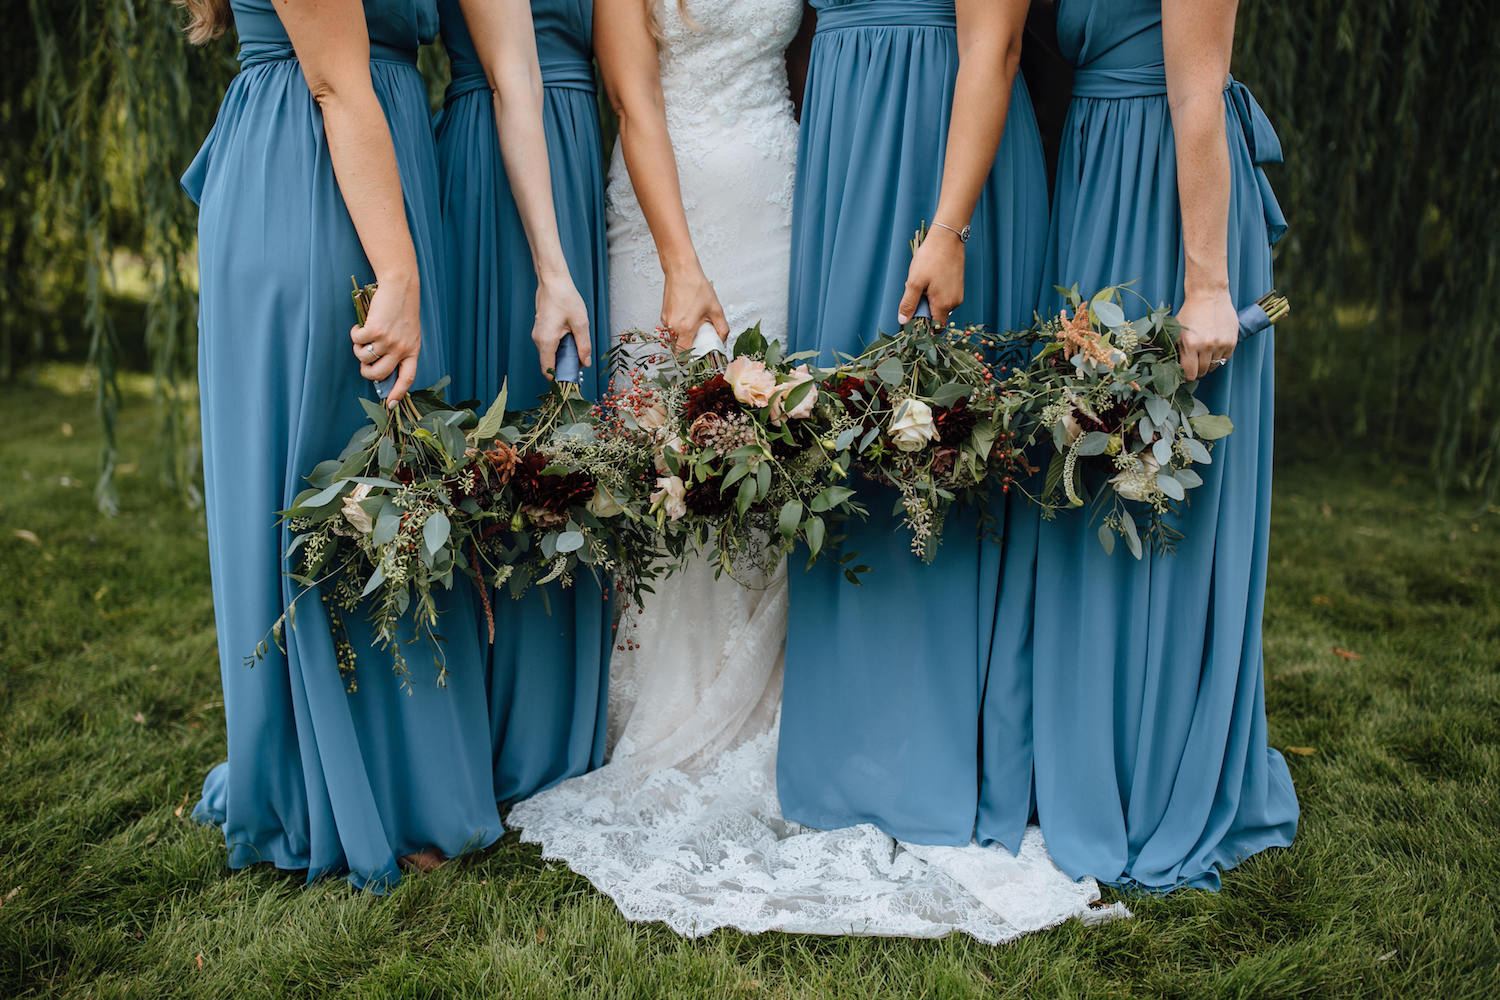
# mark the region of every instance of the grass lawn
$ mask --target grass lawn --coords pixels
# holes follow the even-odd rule
[[[956,936],[939,942],[722,933],[688,942],[655,925],[630,925],[580,877],[545,861],[513,838],[376,899],[333,879],[308,888],[268,870],[228,873],[220,834],[186,822],[205,770],[223,755],[223,724],[203,521],[158,485],[152,470],[152,407],[144,395],[128,393],[122,426],[121,516],[103,519],[92,504],[96,434],[79,368],[48,367],[35,387],[8,386],[0,398],[0,980],[0,997],[725,997],[729,998],[1026,997],[1497,997],[1500,981],[1500,513],[1457,497],[1440,506],[1418,462],[1346,455],[1330,441],[1322,459],[1288,459],[1278,471],[1266,648],[1270,736],[1287,754],[1304,810],[1296,846],[1254,859],[1226,877],[1223,891],[1131,901],[1137,918],[1089,930],[1072,923],[995,949]]]

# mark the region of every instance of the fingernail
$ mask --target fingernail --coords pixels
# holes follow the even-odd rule
[[[898,322],[903,325],[909,321],[909,317],[907,315],[898,313]]]

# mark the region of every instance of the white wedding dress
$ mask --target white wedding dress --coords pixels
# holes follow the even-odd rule
[[[1100,897],[1093,880],[1074,883],[1054,866],[1034,828],[1016,858],[1001,848],[938,848],[899,844],[870,825],[826,832],[811,830],[781,818],[776,792],[775,765],[788,594],[784,567],[748,586],[714,574],[701,558],[657,586],[642,612],[623,627],[610,669],[609,763],[594,772],[566,781],[515,806],[506,820],[549,858],[565,862],[613,899],[630,920],[665,922],[681,935],[698,936],[726,926],[741,930],[935,937],[957,930],[994,943],[1074,917],[1094,921],[1124,914],[1124,907],[1090,908]],[[797,135],[784,69],[784,52],[802,18],[802,0],[690,0],[691,25],[684,23],[675,0],[662,3],[661,78],[687,219],[705,272],[714,282],[732,332],[759,322],[766,337],[783,338],[788,308],[788,268]],[[655,248],[617,146],[607,196],[611,316],[616,330],[651,330],[659,321],[663,283]]]

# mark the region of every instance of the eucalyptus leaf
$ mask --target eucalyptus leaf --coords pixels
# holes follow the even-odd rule
[[[1211,464],[1212,460],[1210,450],[1199,439],[1184,437],[1182,441],[1185,449],[1194,462],[1206,465]]]
[[[508,379],[503,381],[499,393],[477,425],[472,432],[473,439],[477,441],[483,441],[495,438],[504,422],[508,392]]]
[[[968,399],[972,394],[972,388],[961,383],[951,382],[940,386],[931,394],[930,399],[933,406],[942,407],[949,407],[953,405],[960,399]]]
[[[1173,476],[1166,472],[1159,472],[1156,478],[1156,485],[1168,496],[1177,501],[1185,499],[1185,491],[1183,485]]]
[[[388,544],[394,540],[399,532],[402,513],[401,509],[391,502],[387,501],[382,507],[376,518],[371,537],[372,544],[378,547]]]
[[[1114,329],[1125,324],[1125,316],[1120,306],[1111,300],[1096,298],[1091,304],[1092,311],[1096,319],[1107,328]]]
[[[556,544],[556,551],[560,553],[567,553],[576,551],[584,546],[586,538],[582,532],[575,530],[570,530],[562,533],[558,538]]]
[[[1146,397],[1145,406],[1147,413],[1155,424],[1160,425],[1166,423],[1171,412],[1172,407],[1169,397],[1153,396]]]
[[[382,566],[377,566],[367,581],[360,596],[364,597],[369,595],[384,582],[385,576]]]
[[[1191,425],[1198,436],[1206,440],[1215,440],[1225,437],[1233,431],[1233,424],[1230,418],[1224,415],[1210,414],[1190,418]]]
[[[434,554],[445,545],[450,535],[451,527],[449,520],[442,512],[433,512],[426,520],[423,525],[423,538],[426,549],[430,554]]]
[[[1127,546],[1134,557],[1139,560],[1143,555],[1143,549],[1136,525],[1133,517],[1126,513],[1120,519],[1121,526]]]
[[[1186,469],[1175,470],[1172,474],[1177,481],[1182,484],[1185,489],[1196,488],[1202,485],[1203,481],[1200,475],[1192,469],[1188,468]]]
[[[1098,538],[1103,548],[1107,555],[1112,555],[1115,547],[1115,533],[1108,525],[1101,525],[1098,530]]]
[[[1164,467],[1171,462],[1173,450],[1172,438],[1165,436],[1155,441],[1152,447],[1152,453],[1158,464]]]
[[[1107,450],[1111,435],[1101,431],[1093,431],[1084,435],[1076,444],[1076,451],[1079,456],[1085,457],[1103,454]]]
[[[887,357],[876,366],[876,375],[885,383],[892,386],[899,385],[904,381],[904,370],[899,359],[895,357]]]

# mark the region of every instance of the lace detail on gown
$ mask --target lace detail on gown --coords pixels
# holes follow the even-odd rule
[[[715,580],[709,563],[700,559],[660,584],[645,608],[624,626],[611,666],[608,764],[559,784],[515,806],[506,820],[549,858],[565,862],[613,899],[627,919],[664,922],[679,933],[696,937],[716,929],[935,937],[957,930],[994,943],[1074,917],[1095,920],[1125,914],[1123,906],[1089,909],[1100,893],[1092,880],[1074,883],[1053,865],[1036,830],[1029,831],[1017,858],[1000,848],[938,848],[899,844],[871,825],[817,832],[782,818],[776,797],[775,766],[788,595],[784,566],[764,580]],[[690,229],[706,273],[717,289],[733,332],[759,321],[768,338],[785,337],[796,133],[784,70],[784,52],[802,17],[800,0],[689,0],[697,30],[682,23],[675,0],[660,5],[665,38],[660,59],[666,107]],[[662,280],[653,244],[617,147],[607,197],[611,316],[620,329],[653,329],[660,314]]]

